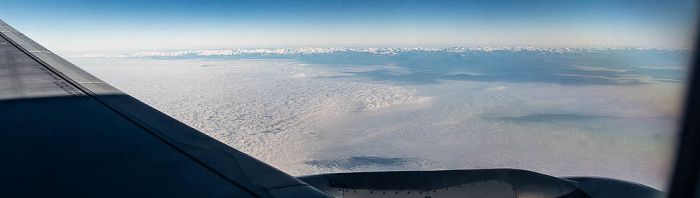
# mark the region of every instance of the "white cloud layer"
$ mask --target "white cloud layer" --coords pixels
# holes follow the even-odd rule
[[[602,176],[634,181],[660,188],[664,187],[672,154],[675,122],[682,85],[656,82],[631,86],[603,85],[578,86],[542,83],[523,83],[444,81],[434,84],[400,86],[371,81],[347,72],[387,70],[399,74],[407,74],[401,67],[391,65],[375,66],[327,67],[288,60],[228,60],[186,59],[166,60],[114,58],[74,58],[70,60],[109,83],[185,123],[233,147],[294,175],[352,171],[458,169],[481,168],[520,168],[561,176]],[[377,159],[396,162],[391,165],[357,163]],[[206,54],[226,53],[230,51],[211,52]],[[186,53],[206,53],[194,50]],[[182,53],[174,52],[166,55],[177,55]]]
[[[619,69],[615,69],[600,67],[582,66],[578,66],[574,65],[573,67],[580,70],[589,71],[606,71],[622,73],[629,71],[627,70]]]

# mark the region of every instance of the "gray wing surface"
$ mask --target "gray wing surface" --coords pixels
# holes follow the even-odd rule
[[[328,197],[324,193],[295,178],[226,145],[162,113],[124,93],[77,67],[33,41],[4,22],[0,20],[0,151],[2,155],[0,162],[0,189],[3,196],[10,195],[25,197],[292,197]]]

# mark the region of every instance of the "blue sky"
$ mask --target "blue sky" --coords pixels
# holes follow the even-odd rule
[[[688,0],[670,1],[435,1],[229,1],[5,1],[0,1],[0,18],[54,51],[109,52],[136,50],[166,50],[200,48],[282,47],[311,46],[387,47],[396,46],[471,46],[475,45],[588,46],[690,47],[695,28],[697,2]]]

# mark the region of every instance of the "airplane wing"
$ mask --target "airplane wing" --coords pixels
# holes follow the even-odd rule
[[[295,178],[226,145],[162,113],[124,93],[75,66],[30,39],[0,20],[0,150],[2,154],[0,162],[0,196],[7,197],[280,197],[425,197],[551,197],[574,198],[603,197],[662,197],[664,193],[643,185],[611,179],[583,177],[559,178],[524,170],[502,169],[352,173],[323,174]]]
[[[245,197],[329,197],[303,182],[218,141],[162,113],[113,87],[63,59],[30,39],[4,22],[0,21],[0,151],[3,155],[0,161],[0,195],[14,197]]]

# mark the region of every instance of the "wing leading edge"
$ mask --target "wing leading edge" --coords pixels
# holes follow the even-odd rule
[[[30,39],[0,20],[0,125],[0,147],[4,157],[0,173],[0,186],[5,189],[3,194],[14,194],[26,197],[63,197],[67,196],[96,197],[130,197],[137,196],[176,197],[328,197],[327,195],[299,180],[228,146],[162,113],[124,93],[68,62]]]

